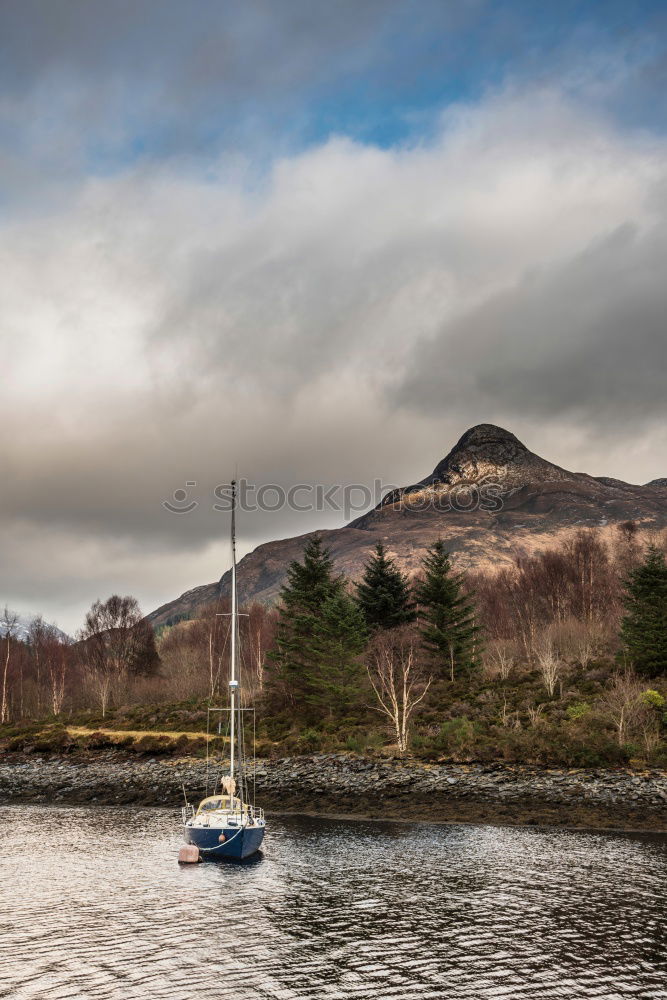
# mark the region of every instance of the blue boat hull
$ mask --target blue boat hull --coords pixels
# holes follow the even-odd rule
[[[265,829],[263,826],[257,827],[231,827],[223,829],[217,828],[195,827],[184,826],[184,836],[187,843],[197,846],[203,859],[230,858],[241,860],[255,853],[260,847],[263,841]],[[219,839],[221,832],[225,834],[225,841],[220,844]]]

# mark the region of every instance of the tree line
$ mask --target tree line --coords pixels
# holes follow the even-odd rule
[[[0,724],[28,716],[59,715],[68,707],[78,707],[93,701],[105,716],[112,699],[119,696],[127,684],[140,678],[156,677],[161,667],[153,629],[142,615],[135,597],[113,595],[105,602],[95,600],[74,643],[68,641],[59,630],[39,617],[30,623],[24,642],[18,639],[20,618],[5,607],[3,619],[3,639],[4,652],[0,682]]]
[[[317,536],[307,541],[302,562],[292,562],[281,595],[266,701],[272,708],[289,707],[306,723],[347,716],[364,696],[366,681],[374,693],[376,709],[389,718],[400,750],[406,749],[411,717],[432,687],[432,699],[448,700],[447,683],[464,682],[477,674],[498,674],[506,681],[521,661],[539,672],[547,697],[554,697],[572,662],[585,666],[596,657],[612,657],[624,676],[612,678],[617,689],[636,696],[644,678],[650,680],[667,676],[667,569],[664,552],[654,543],[642,551],[633,525],[622,525],[615,558],[597,532],[579,531],[560,548],[517,560],[513,568],[494,573],[456,573],[442,539],[431,544],[422,561],[421,573],[411,583],[379,541],[358,583],[351,585],[334,573],[331,557]]]
[[[454,678],[456,672],[472,670],[479,653],[479,632],[472,595],[465,592],[462,575],[453,571],[443,540],[435,541],[424,558],[422,575],[414,588],[388,555],[382,542],[378,542],[359,582],[350,587],[344,576],[334,573],[332,557],[317,535],[306,542],[302,562],[292,561],[279,600],[274,644],[268,656],[271,664],[266,700],[272,709],[291,708],[298,711],[306,725],[323,718],[344,718],[363,698],[366,681],[371,685],[381,712],[390,718],[400,748],[406,748],[407,722],[433,680],[431,671]]]
[[[645,539],[630,521],[610,535],[592,529],[575,532],[560,545],[539,553],[517,557],[513,565],[496,571],[457,572],[443,540],[436,540],[425,553],[420,572],[410,581],[379,541],[355,584],[336,572],[331,555],[317,535],[307,540],[302,558],[291,563],[276,607],[251,604],[239,620],[245,689],[268,721],[266,732],[277,740],[296,729],[316,746],[324,734],[354,729],[362,734],[386,727],[401,752],[423,740],[444,747],[480,744],[482,730],[501,734],[504,743],[545,735],[547,722],[583,739],[597,717],[614,730],[617,745],[665,740],[660,706],[667,672],[667,570],[663,544]],[[94,603],[75,642],[66,644],[40,620],[32,624],[27,642],[18,642],[7,612],[0,680],[0,722],[26,717],[61,716],[88,708],[105,716],[123,704],[177,703],[224,696],[228,669],[230,623],[228,602],[222,599],[201,612],[196,620],[179,622],[155,635],[133,598],[116,596]]]

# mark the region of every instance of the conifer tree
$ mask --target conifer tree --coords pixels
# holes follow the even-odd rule
[[[454,573],[443,540],[438,540],[429,548],[423,561],[424,577],[416,589],[416,597],[420,610],[419,617],[423,644],[437,662],[449,672],[450,680],[454,680],[456,670],[468,670],[473,664],[477,636],[480,630],[475,622],[474,605],[470,596],[463,591],[461,574]]]
[[[281,590],[280,599],[286,609],[299,608],[316,613],[328,598],[343,589],[343,578],[333,576],[333,563],[329,550],[324,547],[320,535],[315,535],[306,542],[303,555],[303,564],[294,559],[287,570],[287,581]]]
[[[365,566],[362,579],[356,586],[356,600],[368,627],[372,631],[397,627],[414,621],[416,615],[407,578],[397,567],[393,559],[387,556],[383,543],[379,541],[373,553]]]
[[[626,654],[639,674],[651,678],[667,674],[667,568],[664,555],[656,546],[650,546],[645,561],[631,573],[626,584],[625,608],[627,613],[622,622],[621,639]]]
[[[299,713],[310,721],[343,710],[358,687],[355,675],[361,676],[361,666],[355,659],[365,646],[365,628],[363,619],[354,602],[345,591],[343,577],[333,575],[333,561],[318,535],[306,542],[302,564],[293,560],[288,570],[286,583],[281,592],[275,648],[270,655],[273,667],[269,690],[278,699],[299,707]]]
[[[367,632],[363,615],[352,598],[343,589],[325,600],[314,626],[314,639],[313,646],[318,668],[311,677],[306,699],[309,705],[330,716],[338,714],[346,715],[359,699],[365,673],[359,658],[365,647],[367,639]]]

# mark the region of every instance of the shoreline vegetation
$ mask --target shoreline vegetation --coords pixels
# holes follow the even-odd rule
[[[451,563],[442,540],[432,543],[418,577],[408,580],[379,541],[357,584],[337,575],[331,557],[316,534],[306,540],[302,561],[293,561],[277,607],[250,604],[239,619],[243,696],[258,709],[256,729],[246,731],[246,746],[278,774],[284,760],[326,760],[341,753],[375,768],[462,768],[543,774],[551,771],[656,777],[658,795],[648,810],[653,818],[666,806],[660,795],[667,762],[667,539],[629,522],[619,525],[612,540],[594,529],[577,530],[557,548],[518,558],[513,569],[460,573]],[[224,752],[225,730],[207,738],[207,708],[224,704],[230,645],[230,608],[223,598],[203,610],[197,619],[176,622],[154,634],[132,597],[115,597],[94,603],[76,642],[66,642],[38,620],[24,640],[7,628],[0,641],[0,764],[36,770],[38,760],[58,759],[66,769],[108,755],[120,769],[141,768],[148,755],[169,770],[174,759],[189,758],[196,770],[209,750],[215,757]],[[445,796],[463,815],[464,780],[458,796]],[[297,792],[299,810],[319,796]],[[444,799],[441,788],[423,807]],[[521,805],[508,787],[508,802]],[[526,785],[527,802],[535,796]]]

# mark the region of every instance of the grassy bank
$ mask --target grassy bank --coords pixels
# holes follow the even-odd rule
[[[550,695],[539,671],[524,670],[507,677],[477,674],[453,683],[442,681],[434,686],[412,728],[409,756],[423,761],[494,762],[561,767],[667,767],[667,686],[664,681],[620,683],[614,663],[602,661],[572,667],[561,676]],[[136,754],[206,755],[207,699],[192,699],[173,703],[117,707],[105,713],[81,712],[55,718],[17,722],[0,728],[0,752],[46,753],[110,749]],[[391,734],[369,700],[348,716],[326,718],[315,724],[301,722],[297,711],[261,716],[257,724],[256,755],[269,759],[307,754],[345,751],[380,757],[398,753]]]

